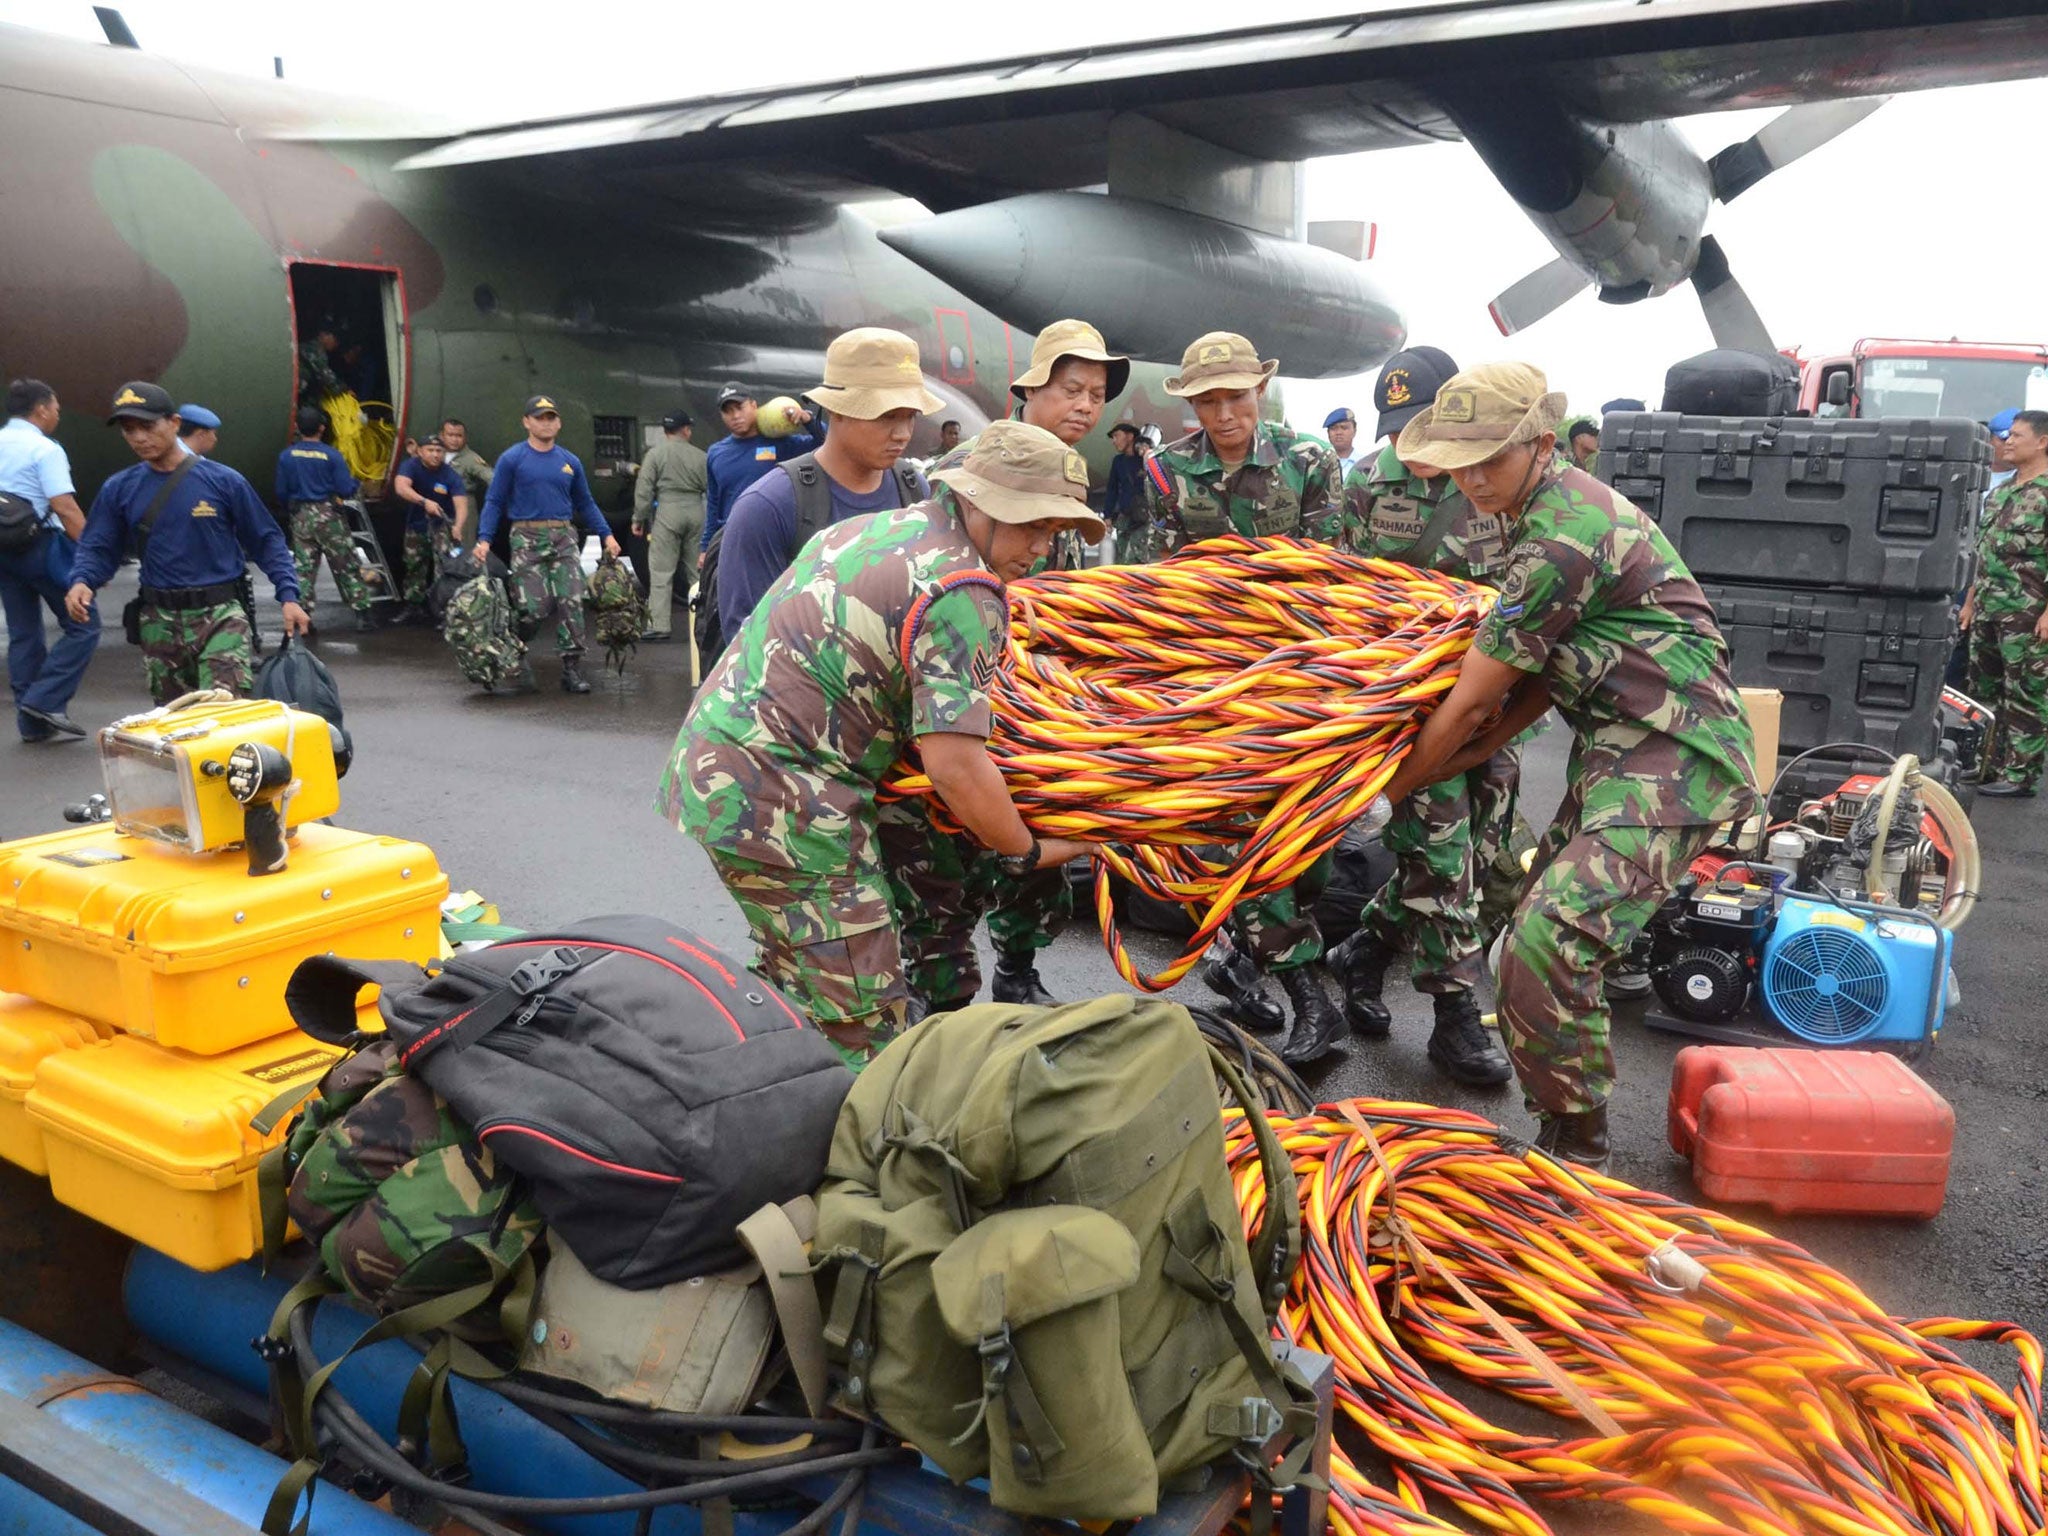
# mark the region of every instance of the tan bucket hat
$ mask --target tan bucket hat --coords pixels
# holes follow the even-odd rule
[[[1093,326],[1079,319],[1062,319],[1046,327],[1035,340],[1027,370],[1012,381],[1011,393],[1021,401],[1027,391],[1046,385],[1060,358],[1070,357],[1107,365],[1107,399],[1113,399],[1122,393],[1128,382],[1131,365],[1129,358],[1108,353],[1103,335]]]
[[[887,328],[861,327],[839,335],[826,348],[823,384],[809,391],[809,397],[834,414],[855,419],[873,420],[893,410],[909,408],[928,416],[944,408],[945,402],[924,385],[919,347],[911,337]]]
[[[1217,331],[1205,334],[1189,345],[1184,352],[1180,374],[1163,381],[1167,394],[1187,399],[1212,390],[1236,391],[1259,388],[1278,371],[1278,359],[1260,361],[1257,350],[1248,339],[1235,333]]]
[[[1566,408],[1565,393],[1548,390],[1546,374],[1531,364],[1507,362],[1488,364],[1458,372],[1441,386],[1432,405],[1403,427],[1395,447],[1400,459],[1449,470],[1480,464],[1512,444],[1532,441],[1559,426]]]
[[[998,421],[979,432],[967,457],[955,467],[933,469],[930,478],[957,492],[990,517],[1000,522],[1022,524],[1054,519],[1078,521],[1090,542],[1101,539],[1107,526],[1087,504],[1089,477],[1085,458],[1050,433],[1021,421]]]

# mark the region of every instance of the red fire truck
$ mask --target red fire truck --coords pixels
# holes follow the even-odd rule
[[[2048,408],[2048,348],[2038,344],[1864,338],[1846,354],[1802,359],[1802,408],[1818,416],[1962,417],[1983,421],[2008,408]]]

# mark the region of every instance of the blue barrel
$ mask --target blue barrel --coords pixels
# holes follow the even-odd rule
[[[265,1332],[287,1285],[264,1277],[253,1263],[203,1274],[138,1245],[123,1282],[126,1313],[137,1329],[159,1346],[257,1394],[268,1392],[268,1371],[249,1343]],[[596,1497],[638,1491],[640,1485],[630,1482],[501,1396],[458,1378],[450,1388],[476,1489],[537,1499]],[[420,1356],[402,1341],[388,1341],[356,1354],[334,1374],[334,1385],[370,1424],[392,1439],[404,1387]],[[348,1348],[371,1320],[331,1300],[319,1306],[313,1325],[314,1345],[322,1360],[331,1360]],[[635,1514],[522,1518],[562,1536],[632,1536]],[[651,1529],[662,1536],[700,1536],[701,1522],[694,1505],[669,1505],[656,1510]],[[788,1512],[758,1514],[735,1513],[735,1536],[776,1536],[796,1518]]]
[[[0,1319],[0,1391],[40,1405],[45,1413],[173,1484],[255,1528],[287,1464],[221,1428],[189,1414],[125,1378],[114,1376],[28,1331]],[[311,1529],[315,1536],[419,1536],[419,1529],[330,1486],[316,1498]],[[90,1536],[90,1528],[17,1484],[0,1478],[0,1536]]]

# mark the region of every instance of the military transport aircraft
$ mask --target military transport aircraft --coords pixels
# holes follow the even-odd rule
[[[1709,206],[1842,130],[1886,92],[2048,74],[2048,37],[2035,0],[1386,0],[1364,15],[1117,46],[468,129],[408,112],[15,28],[0,29],[0,367],[47,377],[74,408],[63,437],[86,481],[126,460],[90,414],[122,378],[151,377],[230,419],[222,457],[264,476],[296,402],[297,343],[327,314],[365,346],[403,427],[418,432],[453,410],[488,448],[511,440],[521,399],[543,387],[565,403],[565,442],[614,475],[679,396],[711,422],[714,390],[730,376],[776,392],[817,378],[824,341],[854,323],[892,323],[919,337],[935,389],[971,429],[1005,404],[1004,386],[1035,328],[1065,313],[1090,317],[1134,355],[1170,364],[1194,330],[1243,329],[1299,377],[1370,369],[1403,341],[1400,314],[1367,276],[1368,225],[1304,225],[1301,162],[1320,156],[1465,137],[1550,239],[1560,258],[1495,301],[1504,330],[1530,322],[1586,285],[1622,303],[1692,281],[1724,341],[1769,344],[1704,226]],[[1755,139],[1703,163],[1665,120],[1676,115],[1773,105],[1790,109]],[[1111,414],[1182,420],[1147,369]],[[918,200],[931,216],[879,228],[848,204],[891,194]]]

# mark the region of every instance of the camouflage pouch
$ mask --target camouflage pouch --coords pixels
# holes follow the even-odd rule
[[[462,673],[470,682],[490,687],[513,676],[524,662],[526,646],[515,629],[512,605],[502,582],[486,574],[477,576],[459,588],[449,600],[443,623],[444,636],[453,650]]]
[[[650,620],[647,605],[631,567],[609,554],[603,558],[588,581],[585,602],[598,641],[606,647],[606,663],[622,671],[626,655],[636,649],[638,639],[647,629]]]
[[[383,1315],[509,1275],[541,1235],[541,1224],[518,1179],[496,1165],[490,1153],[425,1083],[399,1070],[395,1044],[381,1041],[331,1067],[274,1158],[279,1163],[265,1183],[282,1191],[283,1211],[318,1249],[323,1270],[335,1286]],[[272,1247],[271,1228],[281,1231],[283,1221],[266,1219],[266,1249]],[[489,1325],[471,1325],[467,1332],[495,1333]]]

